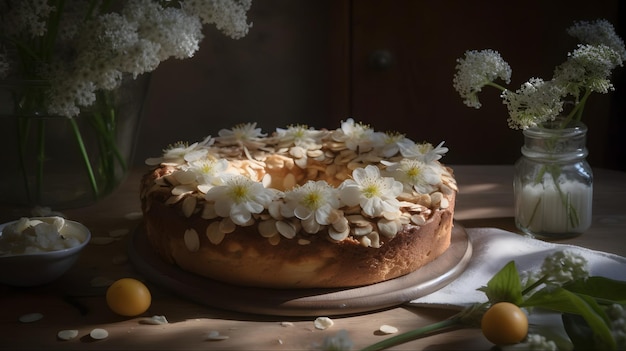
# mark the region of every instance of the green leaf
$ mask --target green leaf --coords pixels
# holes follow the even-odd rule
[[[602,277],[595,276],[584,279],[579,279],[564,285],[563,288],[574,293],[583,294],[595,297],[597,299],[604,300],[608,303],[613,302],[621,304],[626,304],[626,281],[620,281]]]
[[[510,302],[519,305],[522,301],[522,289],[518,271],[514,261],[509,261],[498,273],[497,272],[487,284],[487,286],[479,289],[485,293],[492,304],[499,302]]]
[[[610,349],[616,349],[616,344],[608,324],[608,318],[603,310],[593,297],[587,295],[574,293],[560,287],[552,289],[544,289],[534,294],[521,304],[522,307],[535,307],[542,308],[559,312],[573,314],[582,316],[596,336],[600,339],[603,344],[608,345]]]
[[[593,332],[583,317],[575,314],[563,313],[562,318],[563,326],[576,350],[594,350],[596,347],[596,341],[593,336]],[[601,349],[606,349],[606,345],[603,345]]]

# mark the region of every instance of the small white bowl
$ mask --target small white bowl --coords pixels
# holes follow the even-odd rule
[[[76,238],[81,243],[73,247],[60,250],[18,254],[0,255],[0,284],[24,287],[41,285],[52,282],[60,277],[69,270],[79,257],[80,253],[91,239],[91,233],[85,226],[78,222],[65,220],[65,224],[59,232],[65,236],[70,236]],[[17,221],[13,221],[4,224],[0,224],[0,238],[4,228],[9,225]],[[44,221],[49,222],[53,219],[49,217],[34,217],[30,219],[38,219]]]

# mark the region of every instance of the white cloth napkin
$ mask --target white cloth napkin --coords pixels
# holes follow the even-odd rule
[[[557,251],[566,250],[580,254],[587,259],[590,275],[599,276],[620,280],[626,280],[626,258],[616,255],[571,245],[558,244],[546,242],[495,228],[467,228],[466,231],[472,243],[473,253],[468,266],[458,278],[443,288],[429,295],[410,301],[410,304],[425,306],[458,308],[477,302],[483,302],[487,300],[484,292],[475,290],[483,286],[506,264],[511,260],[515,260],[517,268],[521,272],[528,270],[538,270],[546,256]]]

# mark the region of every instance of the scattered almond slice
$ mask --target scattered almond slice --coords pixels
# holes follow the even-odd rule
[[[185,230],[184,235],[184,242],[186,246],[187,249],[191,252],[195,252],[199,250],[200,246],[200,240],[198,235],[195,229],[191,228],[193,229],[189,229]]]
[[[107,338],[109,335],[108,331],[104,329],[100,328],[95,328],[89,333],[90,337],[96,340],[101,340]]]
[[[229,337],[230,336],[222,335],[219,332],[214,330],[209,332],[206,338],[206,340],[214,341],[218,341],[228,339]]]
[[[124,217],[129,220],[137,220],[142,218],[143,217],[143,213],[140,211],[134,211],[136,212],[131,212],[127,213]]]
[[[66,340],[64,341],[70,340],[78,336],[78,330],[62,330],[57,333],[57,337],[61,340]]]
[[[324,330],[333,326],[334,324],[333,320],[328,317],[319,317],[315,319],[314,324],[315,328],[317,329]]]
[[[280,325],[284,327],[291,327],[295,325],[291,322],[282,321],[284,322],[280,322]]]
[[[109,236],[113,238],[117,238],[122,237],[126,235],[130,232],[129,229],[125,228],[121,228],[123,229],[119,229],[113,230],[109,232]]]
[[[94,237],[90,240],[90,244],[99,245],[106,245],[110,244],[116,240],[115,238],[111,237]]]
[[[393,334],[398,332],[398,330],[396,327],[388,325],[382,325],[379,327],[379,331],[385,334]]]
[[[39,313],[27,313],[29,314],[25,314],[19,317],[19,321],[23,323],[31,323],[42,319],[43,318],[43,314]]]
[[[140,320],[139,323],[143,324],[154,325],[161,325],[168,324],[168,322],[165,316],[161,315],[156,315],[149,318],[145,318]]]

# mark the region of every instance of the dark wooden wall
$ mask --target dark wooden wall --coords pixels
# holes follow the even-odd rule
[[[481,97],[483,109],[466,108],[451,84],[456,61],[466,50],[491,48],[499,51],[512,67],[514,88],[534,76],[550,79],[554,67],[564,61],[568,52],[575,48],[575,42],[564,30],[576,20],[608,19],[620,29],[618,0],[579,1],[575,0],[533,0],[506,2],[491,0],[476,1],[400,0],[385,1],[369,0],[265,0],[254,2],[248,17],[254,24],[248,36],[239,40],[229,40],[212,28],[208,29],[200,50],[193,59],[167,61],[153,74],[136,155],[136,163],[142,163],[146,157],[159,155],[165,145],[180,140],[195,141],[241,122],[257,122],[267,133],[290,124],[306,124],[316,127],[335,128],[348,117],[371,124],[375,129],[399,131],[416,140],[437,143],[444,140],[451,150],[444,160],[451,164],[512,164],[519,156],[522,134],[506,127],[507,111],[495,90],[485,90]],[[618,93],[596,95],[589,101],[584,118],[589,127],[589,161],[596,167],[623,168],[615,125],[610,116],[618,116],[617,121],[623,120],[616,101],[623,101]],[[372,64],[372,56],[381,51],[391,59],[389,66]],[[617,82],[623,74],[616,74]]]

